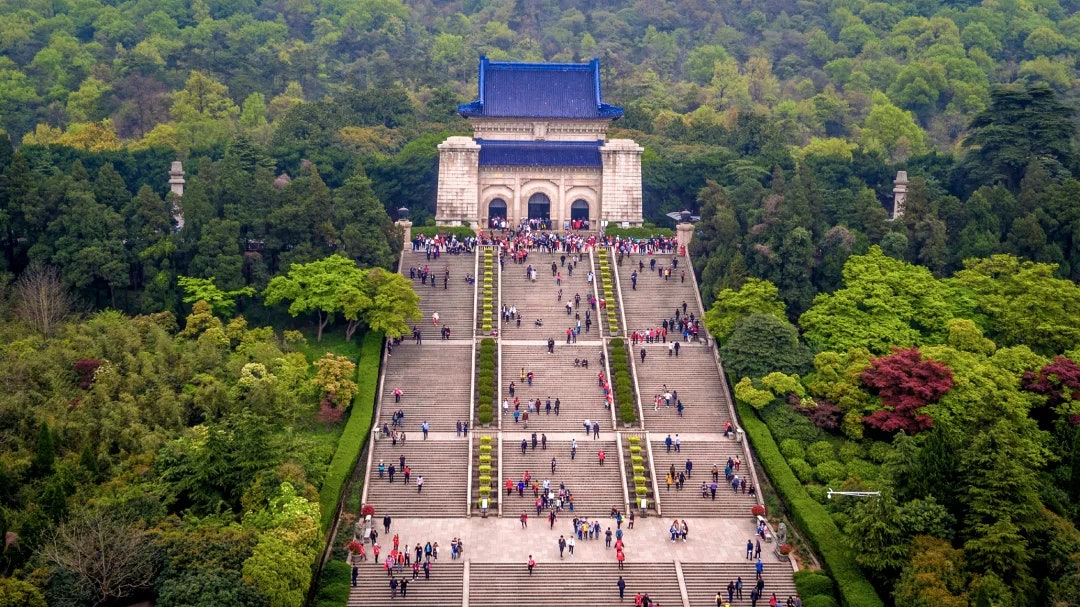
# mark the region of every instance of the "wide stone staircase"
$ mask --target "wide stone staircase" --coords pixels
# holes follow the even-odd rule
[[[351,589],[347,607],[373,607],[406,606],[412,605],[427,607],[435,605],[450,607],[459,607],[463,604],[464,570],[464,561],[452,561],[448,555],[437,561],[432,561],[430,579],[425,579],[422,572],[417,580],[412,581],[411,568],[406,568],[408,572],[394,575],[400,579],[404,577],[409,579],[406,597],[402,597],[399,589],[397,598],[391,598],[389,577],[382,567],[382,558],[378,565],[374,564],[369,550],[368,560],[358,563],[359,571],[357,586]],[[402,538],[403,542],[409,538]]]
[[[727,395],[716,368],[712,352],[701,344],[683,343],[678,357],[669,356],[667,344],[639,344],[631,350],[635,360],[641,394],[646,429],[656,432],[723,432],[724,426],[730,419]],[[670,407],[660,406],[659,410],[654,410],[654,398],[656,394],[663,394],[665,384],[669,390],[676,391],[685,408],[682,417],[677,414],[675,398]],[[641,364],[640,351],[643,347],[647,349],[646,361]]]
[[[591,310],[593,323],[590,331],[586,332],[586,310],[590,309],[587,297],[594,292],[586,280],[591,267],[589,254],[582,254],[580,263],[577,254],[566,254],[565,264],[560,266],[561,253],[552,254],[529,252],[527,263],[523,264],[513,263],[508,259],[502,273],[501,301],[503,305],[516,307],[523,319],[519,328],[515,322],[501,323],[501,337],[515,340],[545,340],[552,336],[558,341],[565,341],[565,332],[568,327],[576,326],[576,315],[580,316],[582,329],[578,339],[599,339],[596,310]],[[530,264],[537,269],[537,282],[533,282],[526,277],[526,270]],[[557,285],[551,269],[551,263],[556,263],[557,271],[562,274],[561,286]],[[567,266],[572,262],[575,266],[571,277]],[[543,319],[543,327],[535,327],[536,319]],[[580,295],[580,301],[575,308],[574,301],[575,294]],[[572,313],[568,316],[565,305],[570,303]],[[557,294],[561,287],[563,294],[560,301]]]
[[[667,452],[665,442],[666,434],[651,433],[653,457],[660,495],[659,500],[663,514],[678,517],[704,517],[751,518],[751,509],[757,499],[744,493],[734,493],[730,484],[726,481],[723,473],[728,458],[738,457],[745,459],[741,446],[732,439],[704,440],[681,440],[681,450]],[[666,477],[673,465],[677,473],[684,470],[688,458],[693,464],[693,471],[681,491],[676,489],[674,483],[669,491],[666,484]],[[711,468],[715,462],[719,471],[716,499],[701,497],[701,482],[712,483]],[[743,461],[738,476],[750,482],[748,465]]]
[[[502,430],[524,431],[523,424],[515,424],[513,418],[513,398],[508,395],[509,382],[515,382],[515,395],[521,400],[520,411],[527,412],[527,400],[541,399],[541,412],[530,413],[528,431],[583,431],[582,423],[585,418],[598,421],[602,430],[611,430],[611,412],[606,408],[603,392],[598,383],[598,374],[605,368],[599,364],[600,345],[579,343],[575,345],[565,345],[565,338],[557,343],[553,354],[548,354],[546,345],[502,345],[503,384],[500,388],[500,415],[502,399],[510,400],[510,412],[502,421]],[[546,413],[546,400],[560,400],[560,414]],[[520,380],[521,369],[535,374],[532,387]],[[589,368],[574,367],[574,359],[589,359]]]
[[[389,438],[382,437],[375,441],[369,483],[365,488],[366,502],[374,506],[377,512],[395,517],[446,517],[465,516],[468,479],[468,441],[463,438],[454,440],[452,433],[444,440],[430,439],[425,441],[419,431],[407,432],[407,442],[393,445]],[[403,474],[398,470],[392,485],[387,478],[378,479],[377,467],[383,461],[387,468],[392,464],[399,468],[401,454],[405,456],[405,462],[411,469],[410,484],[403,485]],[[417,493],[416,480],[422,474],[424,478],[423,492]]]
[[[557,562],[538,562],[532,575],[528,574],[526,563],[529,554],[523,554],[521,563],[470,563],[469,607],[505,607],[509,605],[558,605],[562,607],[595,607],[605,605],[632,605],[635,592],[648,593],[654,605],[665,607],[682,606],[682,598],[674,563],[647,563],[633,562],[635,555],[628,550],[624,570],[619,571],[616,564]],[[619,603],[617,581],[621,574],[626,583],[624,600]]]
[[[621,293],[627,320],[627,334],[637,330],[660,327],[664,319],[671,319],[677,307],[682,314],[682,303],[687,302],[686,315],[693,314],[695,319],[701,318],[701,311],[698,307],[695,292],[696,285],[687,257],[678,257],[678,268],[669,280],[659,277],[656,270],[650,271],[649,264],[651,258],[656,258],[657,266],[670,264],[672,255],[631,255],[625,257],[621,266],[617,265],[613,266],[619,273],[619,278],[622,288]],[[638,268],[640,262],[644,262],[644,271],[638,271],[637,290],[632,289],[631,273]],[[687,275],[685,282],[680,282],[679,275],[685,268]]]
[[[439,259],[426,260],[425,253],[407,250],[403,253],[401,272],[408,278],[410,267],[422,267],[426,265],[436,278],[436,286],[421,285],[418,277],[413,282],[414,289],[421,296],[420,307],[423,312],[423,319],[413,324],[420,327],[425,344],[441,339],[440,329],[445,325],[451,328],[451,339],[465,339],[472,336],[475,285],[468,284],[465,280],[466,273],[473,274],[476,270],[476,259],[475,254],[452,255],[443,253]],[[451,271],[447,289],[443,288],[443,277],[447,268]],[[433,326],[432,315],[436,311],[440,316],[440,322],[438,327]]]
[[[378,422],[380,429],[384,423],[390,426],[394,412],[400,409],[405,415],[402,428],[410,435],[420,439],[421,423],[427,419],[431,432],[454,432],[458,421],[468,421],[470,409],[472,343],[463,340],[441,341],[429,341],[425,339],[423,345],[416,345],[409,339],[394,349],[385,366],[382,398]],[[403,395],[400,402],[394,403],[394,388],[401,388]]]
[[[503,470],[500,486],[503,490],[503,517],[518,518],[523,510],[528,513],[531,520],[535,517],[535,498],[530,488],[526,490],[524,497],[519,497],[516,488],[511,496],[505,497],[505,482],[508,477],[516,484],[527,470],[542,485],[544,480],[551,480],[551,491],[557,494],[561,482],[573,494],[575,509],[573,514],[565,507],[560,517],[567,520],[575,515],[593,517],[607,517],[612,506],[618,506],[620,510],[625,511],[622,474],[619,465],[616,442],[610,433],[597,440],[585,436],[583,431],[574,435],[563,433],[548,436],[548,447],[545,451],[539,444],[534,450],[531,446],[531,433],[503,432],[503,449],[501,455]],[[575,460],[570,458],[570,437],[577,438],[577,452]],[[605,463],[600,467],[597,454],[601,448],[605,451]],[[551,458],[557,458],[556,472],[551,474]],[[523,438],[528,444],[525,454],[520,451]],[[536,524],[548,525],[545,520],[538,520]]]
[[[735,598],[733,605],[751,605],[750,593],[756,582],[755,566],[750,560],[743,563],[682,563],[682,570],[689,601],[690,607],[715,607],[715,595],[720,590],[726,602],[728,584],[741,576],[743,583],[742,599]],[[779,605],[784,605],[788,597],[797,595],[790,566],[786,563],[765,562],[762,577],[765,583],[763,590],[764,595],[757,603],[759,607],[768,607],[771,593],[776,593]]]

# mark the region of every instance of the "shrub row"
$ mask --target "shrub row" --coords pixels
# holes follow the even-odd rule
[[[477,405],[477,421],[481,424],[489,424],[494,420],[493,407],[497,379],[496,372],[497,357],[495,340],[491,338],[483,338],[480,343],[478,354],[477,385],[476,391]],[[481,443],[481,452],[486,445],[490,452],[490,444],[482,444]]]
[[[383,337],[381,332],[369,331],[363,335],[357,369],[358,390],[353,400],[348,421],[338,441],[336,449],[319,493],[321,514],[320,527],[325,534],[332,522],[346,480],[352,472],[370,433],[373,421]]]
[[[440,235],[448,238],[455,235],[459,241],[468,238],[475,237],[477,233],[473,228],[466,226],[445,226],[426,225],[418,227],[412,227],[412,234],[422,234],[429,236]]]
[[[844,607],[883,607],[883,602],[854,560],[843,536],[824,507],[810,496],[789,467],[765,424],[748,404],[736,403],[741,422],[770,479],[788,505],[795,522],[807,536],[817,553],[821,555],[825,567],[837,584]],[[828,604],[826,600],[819,600],[820,605]]]
[[[347,562],[339,560],[331,560],[324,565],[320,574],[318,590],[313,604],[317,607],[339,607],[348,601],[351,585],[351,567]]]
[[[620,338],[614,338],[609,341],[609,359],[611,370],[615,402],[618,406],[620,420],[625,423],[633,423],[637,421],[637,413],[627,351],[625,341]]]
[[[483,264],[482,289],[481,326],[482,331],[487,335],[492,331],[494,324],[495,309],[494,300],[494,255],[491,248],[484,249]]]
[[[605,235],[615,237],[635,239],[645,239],[656,236],[662,236],[669,237],[674,235],[674,230],[667,228],[661,228],[649,225],[641,227],[632,227],[624,228],[610,225],[605,228]]]
[[[601,277],[603,282],[603,291],[606,302],[607,317],[609,330],[610,334],[614,335],[618,334],[617,308],[614,296],[614,279],[607,255],[608,250],[605,246],[599,249],[599,261]]]

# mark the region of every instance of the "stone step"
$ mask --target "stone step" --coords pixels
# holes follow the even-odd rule
[[[721,592],[725,602],[727,597],[727,587],[729,582],[735,582],[740,576],[743,582],[742,600],[736,598],[732,605],[749,607],[751,590],[756,583],[756,574],[754,564],[749,561],[742,563],[682,563],[683,577],[691,607],[715,607],[715,597],[717,592]],[[764,583],[764,595],[757,603],[759,607],[768,607],[770,595],[775,592],[779,605],[784,605],[789,596],[796,596],[796,590],[792,575],[792,569],[788,563],[765,563],[762,576]]]
[[[666,344],[639,344],[632,349],[636,364],[646,428],[652,432],[671,431],[722,432],[727,422],[731,420],[726,393],[709,349],[698,344],[683,344],[678,357],[669,356]],[[659,411],[654,411],[654,396],[663,393],[664,384],[670,390],[677,391],[679,399],[683,401],[685,409],[682,418],[677,415],[674,398],[670,408],[660,407]],[[646,360],[642,364],[639,353],[643,347],[647,350]]]
[[[454,440],[422,440],[421,432],[408,432],[407,442],[394,445],[385,437],[374,442],[373,467],[367,491],[367,502],[373,505],[379,513],[389,514],[393,517],[413,517],[466,516],[466,504],[468,457],[468,444],[466,439]],[[380,462],[398,467],[403,454],[412,473],[409,485],[403,485],[403,475],[398,471],[392,485],[387,479],[378,479],[377,469]],[[417,493],[416,480],[419,475],[424,475],[423,492]]]
[[[659,276],[656,270],[650,270],[650,260],[655,257],[658,267],[670,264],[672,255],[648,256],[634,256],[625,257],[621,266],[616,264],[623,290],[622,295],[630,327],[649,327],[659,325],[663,319],[671,317],[677,306],[682,313],[682,302],[688,303],[684,315],[693,314],[695,318],[701,318],[702,313],[697,304],[697,298],[695,294],[696,284],[687,258],[678,257],[678,265],[671,278],[665,280]],[[637,289],[633,289],[631,275],[638,269]],[[685,282],[679,277],[684,269],[686,271]],[[641,263],[645,267],[639,270]]]
[[[532,605],[557,605],[561,607],[596,607],[602,605],[632,605],[635,592],[648,593],[654,605],[666,607],[680,607],[682,603],[678,580],[673,563],[649,563],[633,562],[633,558],[646,556],[628,551],[624,570],[620,571],[616,564],[574,563],[570,557],[561,562],[538,562],[532,575],[528,574],[526,564],[529,552],[524,551],[520,563],[470,563],[469,607],[502,607],[519,604]],[[618,599],[617,581],[621,575],[626,583],[624,601]]]
[[[468,337],[471,333],[475,287],[464,281],[465,273],[475,273],[475,255],[443,255],[438,259],[426,260],[424,252],[405,251],[401,272],[408,278],[410,267],[427,266],[436,275],[436,286],[421,285],[418,278],[413,280],[413,286],[420,297],[420,307],[423,313],[423,318],[413,324],[421,329],[425,342],[439,339],[441,326],[450,326],[452,337]],[[448,267],[450,271],[450,278],[445,289],[443,283],[443,274]],[[433,326],[432,315],[436,311],[440,316],[439,327]]]
[[[450,560],[448,550],[443,550],[444,557],[437,561],[433,561],[430,569],[431,579],[425,579],[422,570],[418,580],[412,581],[411,568],[407,568],[407,573],[395,574],[396,578],[408,577],[407,596],[402,597],[399,592],[396,598],[391,597],[388,574],[382,568],[382,557],[379,565],[373,564],[368,548],[368,560],[360,563],[357,587],[351,588],[347,606],[352,607],[428,606],[437,605],[448,607],[458,607],[462,605],[464,581],[463,576],[464,566],[463,562]],[[388,554],[388,549],[382,556]]]
[[[394,412],[400,409],[406,413],[404,429],[410,433],[419,432],[421,423],[426,419],[432,431],[454,431],[456,422],[469,420],[471,381],[471,343],[460,341],[426,343],[418,347],[410,341],[402,344],[394,349],[386,364],[382,398],[378,421],[379,425],[391,423]],[[393,392],[395,388],[401,388],[403,395],[400,402],[395,403]]]
[[[590,310],[594,326],[588,333],[595,334],[596,310],[589,309],[588,296],[594,292],[586,278],[590,269],[588,254],[583,254],[579,263],[576,255],[568,256],[564,266],[558,266],[561,254],[552,254],[531,252],[526,264],[506,263],[501,276],[501,300],[503,305],[516,307],[522,318],[521,327],[515,322],[501,322],[502,336],[512,339],[546,339],[554,335],[557,340],[568,327],[576,326],[576,320],[580,318],[583,336],[586,332],[586,310]],[[533,282],[525,276],[529,264],[537,268],[537,281]],[[557,264],[557,270],[562,276],[560,285],[551,270],[552,261]],[[574,260],[575,268],[571,276],[567,266]],[[543,327],[536,327],[535,322],[538,318],[543,320]],[[578,305],[574,305],[575,294],[581,296]],[[567,314],[566,303],[571,304],[571,314]],[[562,289],[561,300],[557,293]]]
[[[542,413],[530,414],[529,431],[576,431],[582,428],[582,421],[587,418],[598,421],[604,431],[611,429],[611,414],[606,407],[602,389],[598,384],[598,374],[604,369],[599,364],[600,345],[557,345],[554,354],[548,354],[545,346],[513,346],[504,344],[502,348],[503,380],[499,398],[500,406],[503,399],[511,401],[510,413],[503,421],[503,430],[519,430],[513,420],[513,399],[508,392],[509,382],[515,382],[515,396],[521,400],[520,409],[526,412],[528,399],[540,398]],[[556,398],[560,400],[560,415],[546,414],[546,401],[550,398],[553,404]],[[535,374],[532,387],[520,380],[521,369]],[[588,358],[591,365],[587,368],[574,367],[574,360]]]
[[[616,442],[611,434],[596,440],[582,436],[576,440],[578,445],[576,458],[571,461],[569,440],[550,440],[546,451],[539,446],[532,448],[530,433],[503,432],[503,475],[498,485],[503,492],[503,517],[518,518],[523,510],[528,513],[531,520],[535,517],[535,498],[530,488],[521,497],[516,490],[507,498],[505,494],[505,482],[508,477],[516,484],[528,470],[534,479],[542,483],[546,479],[551,481],[551,490],[557,494],[561,482],[574,496],[575,508],[573,514],[565,507],[561,516],[566,521],[575,514],[582,516],[607,516],[614,505],[625,511],[625,505]],[[598,452],[601,448],[606,452],[604,466],[598,464]],[[550,465],[552,457],[557,459],[556,472],[552,475]],[[521,442],[524,438],[528,445],[524,455],[521,450]]]
[[[755,498],[743,493],[736,494],[725,480],[723,472],[728,458],[744,457],[741,446],[733,440],[721,438],[715,441],[682,441],[680,451],[676,452],[674,447],[668,453],[664,440],[665,436],[652,433],[652,446],[661,510],[665,516],[745,518],[752,521],[751,508],[757,502]],[[669,491],[665,479],[673,465],[677,473],[684,470],[688,458],[693,464],[693,472],[681,491],[676,489],[674,483]],[[700,490],[701,482],[712,483],[711,468],[714,463],[718,466],[719,476],[716,498],[702,499]],[[744,461],[738,474],[750,484],[752,480],[748,474],[749,468]],[[748,522],[748,532],[754,531]]]

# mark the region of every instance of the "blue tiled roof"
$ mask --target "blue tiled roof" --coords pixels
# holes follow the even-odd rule
[[[552,166],[601,167],[600,141],[590,142],[496,141],[477,139],[480,145],[479,164],[483,166]]]
[[[493,62],[482,56],[479,67],[479,98],[471,103],[459,106],[458,112],[464,117],[510,117],[514,118],[617,119],[623,115],[623,109],[601,102],[599,67],[598,58],[584,64],[570,63],[531,63]]]

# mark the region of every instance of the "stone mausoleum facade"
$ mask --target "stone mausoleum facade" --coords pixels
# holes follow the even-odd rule
[[[488,227],[492,218],[504,218],[514,225],[524,218],[549,220],[556,230],[568,225],[573,220],[588,219],[592,230],[606,222],[635,225],[642,224],[641,147],[628,139],[606,139],[609,125],[624,114],[622,109],[602,102],[598,59],[585,63],[529,63],[495,62],[481,57],[479,69],[479,95],[475,101],[458,107],[458,112],[472,123],[473,137],[452,136],[439,145],[439,176],[436,217],[438,225],[472,225]]]

